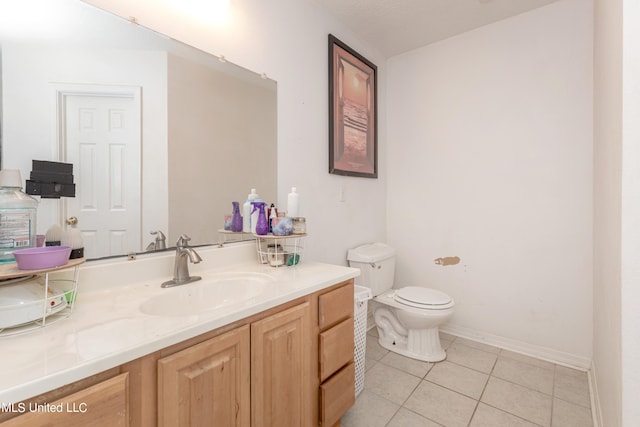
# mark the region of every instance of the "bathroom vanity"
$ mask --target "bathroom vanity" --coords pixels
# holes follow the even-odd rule
[[[203,262],[190,268],[203,277],[200,287],[195,283],[168,289],[159,288],[163,278],[170,277],[173,253],[120,263],[90,263],[81,270],[76,310],[69,318],[28,334],[1,338],[3,351],[0,357],[1,426],[40,426],[43,420],[58,425],[87,425],[176,426],[180,425],[295,426],[335,425],[354,402],[353,305],[353,281],[358,269],[308,262],[292,267],[275,268],[256,263],[253,243],[242,243],[224,248],[199,249]]]

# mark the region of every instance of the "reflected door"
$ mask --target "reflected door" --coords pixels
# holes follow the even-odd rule
[[[130,89],[129,93],[101,88],[101,92],[69,92],[59,95],[62,126],[61,135],[64,161],[73,163],[76,187],[76,198],[65,198],[63,217],[74,216],[78,218],[77,228],[81,230],[84,239],[85,257],[90,258],[139,251],[141,247],[141,178],[140,98],[139,89]]]

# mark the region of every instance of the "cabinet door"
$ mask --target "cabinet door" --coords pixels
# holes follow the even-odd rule
[[[42,405],[26,403],[20,410],[26,414],[8,420],[1,424],[4,427],[65,426],[72,427],[90,426],[102,427],[129,426],[128,411],[128,374],[125,373],[89,387],[52,403]]]
[[[176,427],[181,426],[250,426],[250,379],[249,326],[244,326],[188,348],[158,361],[158,422],[160,426]]]
[[[308,426],[312,425],[310,379],[310,350],[311,346],[310,303],[306,302],[251,324],[252,362],[252,383],[251,387],[252,409],[252,426]]]

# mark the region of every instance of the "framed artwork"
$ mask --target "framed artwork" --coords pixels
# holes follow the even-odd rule
[[[377,67],[329,33],[329,173],[343,175],[373,178],[377,178]]]

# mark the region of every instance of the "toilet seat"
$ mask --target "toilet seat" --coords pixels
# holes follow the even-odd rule
[[[440,310],[452,307],[454,303],[451,297],[444,293],[434,289],[412,286],[397,289],[394,296],[394,300],[400,304],[412,307],[431,310]]]

